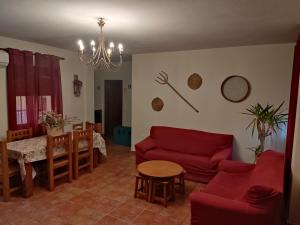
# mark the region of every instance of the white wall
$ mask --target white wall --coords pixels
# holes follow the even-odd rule
[[[80,63],[77,53],[70,51],[39,44],[3,37],[0,36],[0,48],[14,48],[47,54],[51,54],[65,58],[65,60],[61,60],[60,63],[62,84],[63,106],[64,114],[78,117],[81,121],[89,120],[93,120],[94,116],[94,88],[93,84],[94,76],[94,72],[88,67]],[[6,68],[0,68],[0,110],[1,114],[0,119],[0,138],[6,136],[7,124],[7,119],[6,76]],[[73,93],[73,79],[74,74],[78,74],[81,81],[83,82],[82,93],[80,97],[75,97]]]
[[[95,96],[95,109],[101,109],[102,111],[102,121],[105,127],[105,122],[104,118],[105,114],[104,89],[104,81],[107,80],[122,80],[123,82],[123,98],[122,125],[125,126],[131,126],[131,88],[127,85],[131,85],[132,69],[132,63],[131,61],[128,61],[124,62],[121,68],[118,72],[108,72],[96,71],[95,74],[94,90]]]
[[[291,193],[290,212],[289,223],[293,224],[294,225],[300,225],[300,216],[299,212],[300,208],[300,162],[299,164],[300,158],[300,90],[299,88],[298,96],[297,115],[295,128],[294,141],[293,149],[292,164],[292,186]]]
[[[254,160],[253,153],[246,148],[258,145],[257,139],[251,137],[250,132],[244,129],[250,121],[248,117],[241,114],[250,104],[263,103],[279,104],[283,101],[287,102],[284,107],[288,109],[288,104],[293,56],[293,44],[280,44],[276,45],[267,45],[236,47],[200,50],[133,55],[132,94],[132,141],[133,145],[147,136],[152,125],[165,125],[177,127],[197,129],[212,132],[233,134],[235,138],[234,149],[234,158],[250,162]],[[223,79],[234,74],[242,75],[247,78],[251,84],[252,88],[250,96],[244,101],[240,103],[230,103],[222,97],[220,90]],[[159,85],[154,80],[157,74],[162,70],[168,73],[170,83],[190,101],[200,112],[196,113],[184,102],[166,85]],[[194,72],[202,75],[203,83],[199,90],[191,90],[187,85],[187,78]],[[162,111],[158,112],[152,111],[151,102],[154,97],[159,97],[163,99],[165,105]],[[285,134],[280,134],[278,138],[274,137],[272,143],[267,143],[277,149],[283,149]]]

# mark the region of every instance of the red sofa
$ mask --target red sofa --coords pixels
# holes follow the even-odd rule
[[[185,178],[190,180],[207,183],[218,173],[218,165],[221,160],[227,159],[231,159],[232,151],[233,135],[217,134],[200,131],[176,128],[159,126],[153,126],[150,132],[150,136],[139,143],[135,145],[136,153],[136,164],[149,160],[167,160],[175,162],[181,165],[186,171]]]
[[[283,183],[284,161],[284,154],[269,150],[261,155],[256,165],[224,160],[219,164],[220,171],[211,181],[204,190],[194,192],[190,195],[191,205],[191,225],[268,225],[281,224],[282,209],[283,203]]]

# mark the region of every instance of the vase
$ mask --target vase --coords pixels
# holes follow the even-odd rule
[[[47,128],[47,134],[51,136],[58,136],[63,134],[64,132],[62,127],[49,127],[51,128]]]

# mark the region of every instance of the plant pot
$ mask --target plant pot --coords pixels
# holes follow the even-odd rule
[[[54,127],[50,128],[47,128],[47,134],[51,136],[58,136],[63,134],[64,132],[62,127]]]
[[[255,152],[255,164],[261,155],[262,153],[260,150],[259,152]]]

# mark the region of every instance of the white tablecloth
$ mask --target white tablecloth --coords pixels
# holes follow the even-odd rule
[[[7,143],[8,156],[13,159],[17,159],[19,163],[22,177],[26,176],[25,163],[29,163],[37,161],[44,160],[47,158],[46,153],[47,140],[47,136],[39,136],[41,137],[36,137]],[[101,134],[94,132],[93,133],[93,148],[98,148],[102,155],[107,156],[105,141],[101,135]],[[78,146],[83,147],[86,143],[82,142],[80,142]],[[33,171],[33,176],[35,176],[35,171]]]

